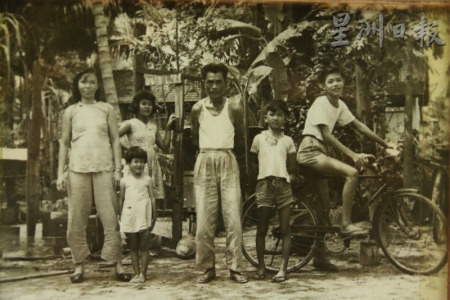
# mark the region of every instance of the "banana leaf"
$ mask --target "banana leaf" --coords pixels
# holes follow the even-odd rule
[[[255,68],[252,68],[248,71],[247,76],[248,80],[247,87],[248,93],[251,95],[256,93],[257,92],[257,88],[261,81],[265,78],[271,73],[273,69],[271,67],[262,65]]]
[[[300,23],[289,27],[278,35],[272,40],[266,46],[252,63],[251,65],[253,66],[261,62],[266,60],[269,54],[277,51],[280,46],[284,45],[285,42],[291,38],[302,35],[302,31],[313,24],[314,22],[304,21]]]

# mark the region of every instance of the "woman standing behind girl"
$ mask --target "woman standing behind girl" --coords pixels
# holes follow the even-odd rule
[[[156,125],[149,121],[156,111],[155,96],[149,92],[143,91],[136,94],[133,98],[131,106],[131,110],[137,117],[123,122],[119,129],[119,135],[122,136],[127,134],[129,140],[130,146],[139,146],[147,152],[147,161],[148,163],[144,169],[144,174],[150,175],[154,183],[155,195],[156,199],[165,199],[165,194],[161,169],[159,165],[154,147],[155,144],[165,152],[168,152],[171,138],[171,133],[167,132],[163,139]],[[171,124],[175,121],[175,117],[172,113],[169,118],[166,128],[170,128]],[[127,175],[128,171],[126,168],[123,173]]]
[[[128,245],[131,251],[131,255],[132,263],[135,275],[131,282],[138,283],[145,282],[148,263],[149,249],[150,233],[154,226],[156,219],[156,202],[153,191],[153,186],[151,178],[143,172],[147,159],[147,153],[141,148],[136,146],[130,148],[126,154],[126,161],[130,171],[130,175],[123,178],[120,183],[120,189],[119,204],[121,219],[120,225],[121,231],[126,234]]]

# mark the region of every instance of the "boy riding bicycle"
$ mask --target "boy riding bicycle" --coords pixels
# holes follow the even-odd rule
[[[356,153],[341,143],[332,133],[336,124],[343,126],[350,124],[358,131],[367,137],[385,147],[389,147],[387,143],[361,122],[355,118],[341,98],[344,87],[344,82],[339,69],[333,68],[324,71],[319,76],[320,85],[325,91],[325,95],[316,98],[308,112],[303,133],[303,139],[299,148],[297,156],[298,163],[306,167],[314,173],[321,175],[316,178],[315,183],[320,202],[319,222],[325,226],[328,222],[324,217],[328,218],[330,203],[327,179],[323,175],[339,176],[345,178],[345,182],[342,193],[343,205],[343,212],[341,233],[345,235],[357,235],[367,233],[367,228],[351,223],[351,215],[356,189],[358,185],[358,170],[351,166],[327,155],[325,143],[351,158],[358,167],[363,166],[374,155],[362,153]],[[318,269],[330,271],[337,271],[337,267],[329,262],[325,255],[325,244],[320,243],[313,265]]]

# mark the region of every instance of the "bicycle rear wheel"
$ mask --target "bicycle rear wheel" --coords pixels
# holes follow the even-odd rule
[[[445,264],[447,260],[447,228],[445,216],[438,207],[431,202],[428,198],[416,193],[402,193],[393,196],[382,201],[375,212],[374,223],[375,235],[385,255],[397,268],[406,273],[413,274],[421,274],[426,275],[438,272]]]
[[[434,183],[432,193],[431,200],[436,206],[440,208],[444,215],[448,213],[448,177],[446,180],[443,170],[438,170],[434,176]],[[439,217],[437,218],[434,225],[435,233],[435,238],[439,240],[439,233],[440,227],[444,225],[440,223]]]
[[[318,223],[317,218],[308,204],[301,202],[296,202],[292,209],[290,222],[291,226],[292,243],[291,252],[288,265],[288,272],[296,270],[307,264],[312,257],[317,241],[317,233],[312,230],[308,230],[308,226],[316,226]],[[246,258],[253,266],[258,267],[258,263],[256,249],[256,235],[258,223],[258,216],[257,207],[254,195],[249,198],[244,205],[244,212],[242,220],[243,234],[243,253]],[[269,221],[269,229],[265,241],[265,262],[267,271],[273,273],[277,272],[281,264],[281,253],[282,241],[279,234],[279,217],[277,212],[274,208]]]

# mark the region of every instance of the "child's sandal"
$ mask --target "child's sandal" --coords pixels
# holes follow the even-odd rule
[[[77,273],[70,275],[70,279],[72,283],[82,283],[84,278],[84,274],[82,273]]]
[[[116,274],[116,279],[119,281],[124,282],[128,282],[130,281],[132,276],[129,274],[123,272],[121,273],[116,273],[115,276]]]
[[[253,274],[252,279],[257,280],[262,280],[266,278],[266,274],[261,274],[256,272],[256,273]]]
[[[285,276],[274,276],[271,281],[277,283],[283,282],[287,280],[287,277]]]

